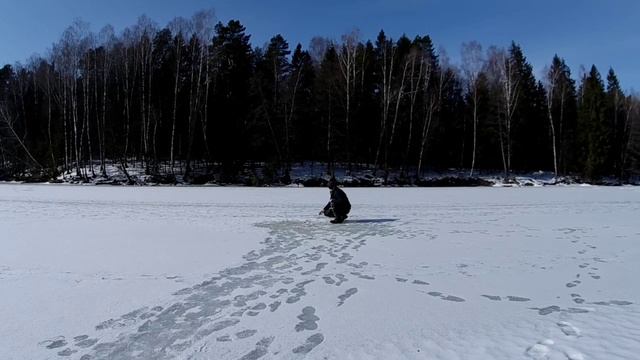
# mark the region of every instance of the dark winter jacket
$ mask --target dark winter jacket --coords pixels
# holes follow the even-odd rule
[[[333,209],[335,215],[347,215],[350,211],[351,205],[345,192],[336,186],[330,191],[330,202],[326,205],[324,210],[326,214],[329,209]]]

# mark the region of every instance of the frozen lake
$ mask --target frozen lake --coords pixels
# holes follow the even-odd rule
[[[328,200],[328,189],[280,188],[148,187],[111,187],[1,184],[0,189],[0,349],[2,359],[412,359],[639,359],[640,343],[640,188],[575,187],[434,189],[345,189],[354,207],[346,224],[334,225],[316,214]]]

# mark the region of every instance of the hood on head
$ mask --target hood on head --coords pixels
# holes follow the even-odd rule
[[[328,188],[330,189],[334,189],[337,185],[337,181],[334,176],[328,182]]]

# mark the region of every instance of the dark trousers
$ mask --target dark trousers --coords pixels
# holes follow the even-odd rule
[[[331,206],[331,203],[328,203],[325,207],[323,212],[325,216],[332,218],[340,217],[343,218],[348,214],[350,209],[344,208],[344,209],[340,207],[335,208]]]
[[[330,206],[327,210],[327,208],[324,209],[324,214],[326,217],[335,218],[336,216],[333,209]]]

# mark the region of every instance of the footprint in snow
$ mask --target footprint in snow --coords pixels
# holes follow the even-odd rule
[[[270,304],[269,303],[269,307],[271,312],[275,312],[279,307],[281,305],[281,301],[276,301]]]
[[[545,339],[528,348],[525,352],[525,355],[530,358],[542,360],[543,359],[556,359],[579,360],[584,360],[584,356],[580,353],[572,349],[565,347],[561,353],[559,349],[552,349],[555,344],[553,340],[549,339]]]
[[[257,330],[252,329],[248,329],[239,332],[235,334],[237,339],[244,339],[252,336],[256,334],[257,332]]]
[[[550,346],[554,345],[554,340],[546,339],[541,341],[540,341],[527,349],[525,353],[529,357],[536,359],[546,359],[550,351]]]
[[[57,353],[60,356],[67,357],[72,355],[77,352],[79,351],[75,350],[72,350],[71,348],[67,348]]]
[[[574,350],[568,349],[570,350],[565,351],[564,354],[567,358],[569,360],[585,360],[584,355]]]
[[[331,285],[335,284],[335,280],[334,280],[329,276],[324,276],[323,279],[324,281],[327,285]]]
[[[219,337],[218,338],[217,336],[216,341],[221,342],[228,342],[232,341],[231,337],[228,335],[224,335]]]
[[[575,287],[581,283],[581,281],[577,280],[575,280],[571,282],[566,284],[566,287],[569,288]]]
[[[339,286],[341,286],[340,285],[349,280],[342,274],[336,274],[335,276],[339,281],[334,285]]]
[[[239,359],[242,360],[255,360],[260,358],[264,356],[268,353],[268,349],[275,337],[265,337],[256,343],[256,348]]]
[[[321,319],[315,315],[315,307],[308,306],[302,309],[302,314],[297,316],[300,321],[295,327],[296,332],[307,330],[316,330],[318,327],[317,321]]]
[[[49,349],[54,349],[63,347],[67,345],[67,343],[64,338],[60,339],[51,341],[46,341],[43,343],[50,343],[45,347]]]
[[[320,333],[318,333],[313,335],[308,338],[307,339],[304,344],[293,349],[292,352],[298,354],[307,354],[317,346],[324,341],[324,336]]]
[[[343,305],[348,298],[352,296],[358,292],[358,289],[356,288],[350,288],[343,294],[338,296],[338,298],[340,301],[337,306],[339,306]]]
[[[454,302],[465,302],[466,300],[460,297],[455,296],[451,295],[446,295],[446,296],[440,292],[434,291],[430,292],[427,293],[427,294],[434,297],[438,297],[442,300]]]
[[[531,299],[525,297],[515,296],[506,296],[507,301],[518,302],[527,302],[531,300]],[[482,295],[482,297],[484,297],[490,300],[495,301],[501,301],[502,297],[501,296],[493,295]]]
[[[86,339],[76,342],[76,346],[83,349],[91,347],[97,343],[98,341],[99,340],[94,338],[92,339],[86,338],[88,339]]]
[[[352,275],[356,276],[361,279],[370,280],[375,280],[375,277],[370,275],[363,274],[359,272],[351,272]]]
[[[554,305],[553,306],[549,306],[544,308],[531,308],[529,309],[538,311],[539,315],[541,315],[545,316],[551,314],[555,312],[564,312],[572,314],[579,314],[588,313],[593,310],[586,308],[574,308],[572,307],[567,309],[563,309],[558,306]]]
[[[633,302],[618,300],[612,300],[610,301],[605,301],[593,302],[593,304],[597,305],[601,305],[608,306],[613,305],[624,306],[631,305],[634,303]]]
[[[572,299],[575,303],[580,304],[584,303],[585,301],[581,296],[580,294],[571,294]]]
[[[565,321],[561,321],[556,324],[560,327],[560,329],[566,336],[570,336],[579,337],[581,333],[580,329],[574,326],[570,323]]]
[[[429,285],[429,283],[421,280],[415,280],[411,283],[413,284],[420,285]]]
[[[304,276],[312,274],[312,273],[321,271],[328,263],[318,263],[315,268],[301,273],[301,275],[305,275]]]

